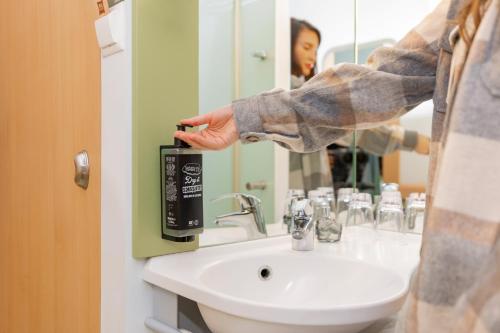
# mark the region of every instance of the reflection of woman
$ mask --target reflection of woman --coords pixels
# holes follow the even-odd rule
[[[293,18],[292,17],[291,22],[291,83],[292,89],[299,88],[304,83],[316,74],[317,52],[319,46],[321,42],[321,35],[318,29],[306,21]]]
[[[294,151],[312,151],[324,147],[355,128],[367,128],[402,115],[424,101],[434,98],[433,129],[426,218],[419,266],[412,279],[409,295],[399,317],[396,332],[500,332],[500,209],[498,192],[500,188],[500,131],[500,0],[444,0],[435,10],[393,47],[380,47],[372,53],[366,66],[343,64],[320,73],[300,88],[292,91],[273,91],[234,102],[232,106],[183,121],[187,124],[197,125],[208,124],[208,128],[196,133],[175,132],[177,137],[200,149],[223,149],[239,139],[245,142],[272,140]]]
[[[307,81],[315,75],[317,60],[317,51],[321,41],[321,35],[319,30],[307,21],[291,18],[291,89],[298,89]],[[358,146],[366,151],[376,155],[383,155],[399,149],[411,151],[415,150],[418,153],[427,154],[429,139],[413,131],[406,130],[400,126],[394,125],[383,125],[377,128],[358,132]],[[289,184],[290,188],[302,188],[308,191],[323,186],[332,186],[332,176],[327,149],[323,149],[310,153],[302,153],[290,152],[290,173]],[[351,134],[336,141],[340,145],[349,146],[351,142]]]

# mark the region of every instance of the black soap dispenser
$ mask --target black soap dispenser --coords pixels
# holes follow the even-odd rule
[[[162,238],[168,240],[178,242],[190,242],[195,240],[195,235],[203,232],[203,202],[202,163],[202,155],[200,151],[194,149],[187,143],[175,137],[173,145],[164,145],[160,146],[161,181],[161,224]],[[177,130],[184,131],[191,125],[177,125]]]

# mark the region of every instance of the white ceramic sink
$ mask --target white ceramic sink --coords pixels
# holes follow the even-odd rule
[[[370,229],[361,227],[346,228],[341,242],[334,244],[316,243],[315,251],[301,252],[291,251],[291,239],[287,236],[201,249],[195,252],[165,256],[150,259],[144,273],[145,280],[157,286],[196,301],[207,324],[214,333],[313,333],[358,332],[377,320],[395,314],[401,306],[408,289],[410,274],[417,264],[421,237],[414,235],[407,235],[386,231],[375,232]]]

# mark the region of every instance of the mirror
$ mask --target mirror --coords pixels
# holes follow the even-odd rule
[[[207,0],[200,2],[199,48],[200,52],[200,113],[205,113],[239,99],[278,87],[289,89],[289,68],[290,28],[288,8],[288,0],[266,0],[244,1]],[[245,145],[237,144],[222,152],[204,152],[204,210],[205,230],[200,239],[200,245],[245,240],[249,239],[245,230],[227,221],[218,225],[214,222],[218,216],[240,210],[238,199],[225,198],[212,202],[224,194],[241,192],[256,196],[261,200],[263,215],[266,222],[268,234],[284,234],[281,224],[282,206],[288,187],[288,152],[271,142],[265,142],[254,145]]]
[[[292,76],[291,45],[291,18],[307,21],[321,32],[321,40],[316,57],[316,72],[342,62],[364,62],[376,47],[393,44],[400,39],[432,9],[436,1],[410,0],[404,4],[389,0],[374,2],[367,0],[348,1],[334,0],[200,0],[199,43],[199,75],[200,113],[206,113],[236,100],[278,87],[288,89],[302,83]],[[325,182],[340,187],[352,186],[352,180],[356,179],[359,188],[376,194],[379,182],[395,182],[400,184],[404,196],[411,192],[425,192],[428,157],[411,152],[398,151],[381,156],[370,154],[358,147],[357,165],[353,168],[351,139],[345,138],[321,153],[313,156],[291,153],[271,142],[246,145],[237,144],[226,150],[215,152],[204,152],[204,218],[205,230],[200,239],[200,247],[248,240],[248,230],[234,222],[214,223],[218,216],[240,210],[242,199],[227,197],[215,200],[226,194],[241,192],[260,198],[268,236],[282,235],[288,232],[281,222],[288,188],[314,189]],[[428,101],[398,120],[400,128],[417,131],[430,137],[432,103]],[[327,175],[316,175],[318,162],[327,167]],[[363,141],[363,133],[358,133],[358,139]],[[353,170],[357,170],[357,176],[353,179]]]
[[[420,1],[416,0],[401,2],[389,0],[382,0],[375,2],[367,0],[357,0],[358,7],[356,31],[360,63],[364,63],[372,49],[382,45],[390,45],[401,39],[414,27],[439,3],[435,0]],[[381,168],[381,180],[387,183],[398,183],[404,199],[412,192],[425,192],[427,177],[429,158],[427,154],[421,152],[397,150],[393,153],[383,155],[380,161]],[[404,131],[414,131],[424,137],[430,137],[433,105],[432,100],[421,104],[400,118],[390,122],[399,126]]]

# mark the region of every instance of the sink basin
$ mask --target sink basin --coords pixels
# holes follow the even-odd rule
[[[281,332],[355,332],[367,326],[374,320],[388,316],[397,311],[408,288],[407,279],[389,269],[356,260],[319,256],[275,254],[267,256],[253,256],[220,262],[207,269],[200,277],[201,282],[214,291],[248,304],[268,309],[272,315],[272,321],[281,322]],[[205,305],[199,305],[202,314],[209,327],[215,332],[279,332],[273,325],[247,320],[246,325],[252,325],[251,329],[243,330],[234,328],[241,319],[228,316]],[[228,326],[228,320],[235,322]]]
[[[418,263],[420,235],[404,235],[388,231],[376,231],[361,227],[351,227],[346,229],[341,242],[334,244],[316,243],[315,251],[303,252],[291,251],[291,237],[286,236],[201,249],[193,253],[185,253],[153,258],[149,260],[144,273],[144,279],[157,286],[191,299],[197,302],[204,320],[213,333],[310,333],[358,332],[379,319],[395,314],[401,306],[408,289],[410,275]]]

